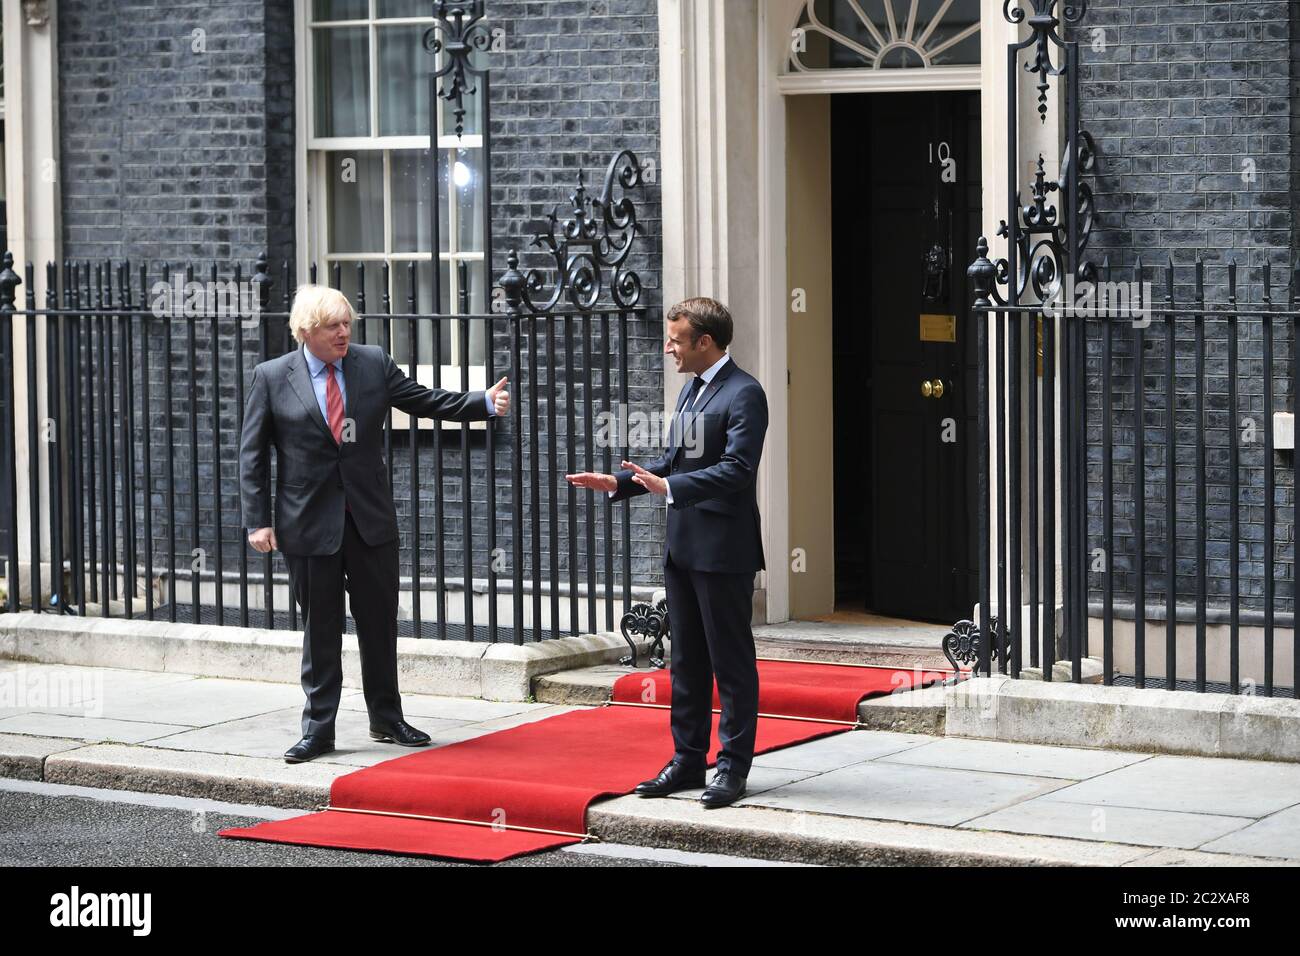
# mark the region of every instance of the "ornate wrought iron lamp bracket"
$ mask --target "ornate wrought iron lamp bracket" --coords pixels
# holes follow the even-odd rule
[[[475,78],[485,76],[487,71],[474,66],[471,60],[472,54],[487,52],[491,45],[492,39],[488,23],[484,18],[484,0],[439,0],[434,10],[435,25],[426,30],[421,40],[425,51],[435,55],[446,54],[442,64],[431,74],[434,79],[445,78],[437,90],[438,96],[454,104],[455,128],[458,139],[463,135],[465,110],[463,96],[476,93]]]
[[[1022,203],[1019,191],[1015,196],[1013,222],[1001,221],[997,234],[1016,248],[1016,285],[1011,286],[1011,264],[1006,257],[991,262],[993,282],[982,296],[986,306],[1024,303],[1028,291],[1040,302],[1047,302],[1058,293],[1070,259],[1068,209],[1063,213],[1047,199],[1052,192],[1066,198],[1072,183],[1076,193],[1076,280],[1096,281],[1096,267],[1083,259],[1096,218],[1091,187],[1079,181],[1079,175],[1095,170],[1096,146],[1093,137],[1084,129],[1077,130],[1075,156],[1071,156],[1068,144],[1062,157],[1057,179],[1049,179],[1045,172],[1045,158],[1040,152],[1028,202]],[[1038,75],[1038,109],[1041,123],[1047,121],[1049,77],[1065,78],[1067,69],[1060,56],[1067,45],[1056,30],[1061,23],[1077,24],[1086,13],[1087,2],[1064,4],[1059,20],[1055,12],[1058,0],[1032,0],[1033,12],[1029,16],[1016,0],[1004,0],[1004,17],[1011,23],[1027,22],[1033,32],[1013,49],[1035,49],[1022,69]],[[987,256],[987,242],[982,236],[979,257]],[[967,271],[973,280],[980,259]],[[1008,287],[1005,297],[996,287]]]

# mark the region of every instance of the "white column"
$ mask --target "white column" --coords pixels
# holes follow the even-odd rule
[[[784,314],[778,324],[769,320],[773,303],[785,300],[783,290],[772,300],[773,289],[784,285],[784,260],[774,272],[761,237],[785,234],[783,209],[779,222],[767,220],[755,196],[769,195],[771,170],[759,148],[768,65],[760,56],[760,24],[768,0],[729,0],[725,3],[696,0],[660,0],[660,138],[663,217],[663,300],[665,309],[686,296],[714,296],[728,306],[737,325],[731,352],[736,362],[760,380],[767,394],[770,420],[757,484],[768,570],[758,576],[756,599],[769,622],[788,618],[788,582],[782,569],[787,568],[785,362]],[[664,360],[664,409],[670,414],[685,378]]]
[[[0,0],[4,26],[5,148],[5,175],[9,249],[14,255],[14,270],[22,277],[26,261],[34,264],[37,307],[44,307],[44,263],[61,259],[60,229],[61,215],[58,113],[57,15],[55,0]],[[20,317],[14,322],[14,370],[16,445],[16,490],[18,505],[18,545],[21,565],[31,560],[29,508],[29,451],[36,448],[40,454],[40,537],[43,550],[49,545],[48,461],[40,436],[28,437],[28,389],[26,320]],[[38,422],[46,421],[45,320],[37,322],[38,372]],[[17,304],[21,307],[27,288],[17,287]],[[43,590],[49,587],[48,570],[42,573]]]

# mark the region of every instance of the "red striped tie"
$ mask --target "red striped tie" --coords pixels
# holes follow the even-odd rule
[[[327,388],[327,415],[329,427],[337,443],[341,444],[344,418],[344,407],[340,389],[337,382],[332,364],[327,366],[328,373]]]
[[[343,401],[332,363],[326,367],[328,372],[327,387],[327,401],[328,423],[331,431],[337,443],[341,445],[341,440],[344,418],[344,412]],[[350,511],[350,504],[345,499],[345,510]]]

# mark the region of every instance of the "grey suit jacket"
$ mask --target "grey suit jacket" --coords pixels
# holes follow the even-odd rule
[[[353,423],[351,439],[336,443],[316,400],[307,366],[299,348],[254,367],[245,406],[240,452],[240,484],[243,525],[250,530],[273,526],[281,552],[299,555],[328,555],[340,550],[347,502],[362,539],[371,546],[396,539],[399,531],[383,453],[384,424],[390,408],[398,408],[413,416],[460,421],[486,420],[489,416],[483,391],[457,392],[427,388],[408,378],[381,347],[353,343],[342,361],[346,387],[345,418]],[[268,490],[271,447],[277,454],[274,508]]]

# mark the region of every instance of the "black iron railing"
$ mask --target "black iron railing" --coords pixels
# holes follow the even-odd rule
[[[25,267],[25,305],[16,309],[17,277],[7,252],[0,278],[0,353],[4,498],[0,503],[8,609],[289,628],[299,627],[281,556],[253,553],[240,526],[237,451],[246,388],[253,365],[282,353],[293,286],[287,264],[276,284],[263,256],[245,286],[238,265],[223,276],[211,267],[208,282],[233,291],[215,309],[210,294],[195,314],[166,314],[175,280],[195,281],[195,268],[163,269],[155,286],[143,266],[78,263],[46,266],[44,304],[38,308],[32,265]],[[534,306],[544,273],[520,273],[514,252],[502,280],[503,311],[483,314],[420,314],[414,263],[408,277],[409,301],[395,305],[386,293],[374,312],[360,292],[355,340],[392,350],[395,330],[405,327],[408,375],[431,364],[435,387],[470,389],[470,341],[481,341],[485,384],[508,373],[513,406],[506,420],[455,426],[458,436],[411,421],[404,436],[388,416],[384,454],[406,518],[402,563],[410,611],[400,631],[419,636],[517,642],[613,628],[632,601],[632,537],[629,505],[564,483],[565,471],[612,470],[613,454],[630,455],[628,430],[608,427],[630,403],[628,338],[646,322],[637,279],[609,256],[558,245],[560,295]],[[20,561],[17,463],[26,458],[28,560]],[[610,308],[598,308],[601,266],[614,266],[623,289]],[[14,360],[26,363],[26,422],[15,421]],[[457,355],[445,355],[441,328],[456,324]],[[509,595],[510,620],[497,620],[500,594]],[[27,348],[15,351],[14,327],[25,324]],[[468,312],[467,277],[462,276],[460,307]],[[448,599],[460,589],[463,605],[454,614]],[[458,381],[442,381],[442,368],[458,369]],[[510,483],[495,481],[503,456]],[[380,288],[391,288],[385,263]]]
[[[1079,125],[1079,44],[1061,35],[1084,16],[1087,5],[1032,0],[1032,12],[1007,2],[1004,16],[1029,28],[1025,39],[1007,44],[1007,216],[997,234],[1007,239],[1007,257],[991,260],[983,237],[970,270],[979,355],[978,506],[980,561],[978,612],[955,625],[944,644],[950,658],[985,674],[1034,672],[1050,681],[1059,662],[1077,683],[1099,640],[1098,676],[1105,682],[1294,697],[1300,685],[1300,636],[1294,628],[1300,500],[1295,478],[1294,415],[1300,390],[1297,362],[1300,274],[1294,276],[1284,302],[1274,300],[1272,266],[1262,262],[1248,304],[1239,295],[1235,263],[1198,260],[1149,277],[1139,258],[1124,279],[1084,257],[1096,216],[1091,189],[1079,179],[1094,166],[1094,141]],[[1061,81],[1065,147],[1057,176],[1048,176],[1041,152],[1025,199],[1020,187],[1020,81],[1025,73],[1036,75],[1037,108],[1043,128],[1058,99],[1047,94]],[[1284,449],[1274,413],[1290,406]],[[1162,645],[1148,640],[1153,624],[1164,629]],[[1207,294],[1206,267],[1217,271],[1212,291]],[[1289,675],[1277,665],[1289,650]]]
[[[1226,301],[1206,301],[1204,261],[1190,267],[1191,301],[1175,298],[1177,271],[1171,261],[1153,284],[1140,262],[1124,284],[1114,280],[1107,265],[1071,310],[995,304],[988,298],[994,270],[983,249],[972,271],[979,316],[999,385],[990,386],[985,368],[981,505],[986,515],[1001,516],[982,550],[988,578],[979,598],[990,617],[985,665],[1017,677],[1028,666],[1050,681],[1055,663],[1068,661],[1074,681],[1100,638],[1102,680],[1144,685],[1292,697],[1300,682],[1300,638],[1294,628],[1295,529],[1300,526],[1300,497],[1295,494],[1294,412],[1300,372],[1296,359],[1300,274],[1293,277],[1287,299],[1274,302],[1271,266],[1262,264],[1260,302],[1238,302],[1236,263],[1226,264]],[[1207,676],[1216,650],[1206,633],[1212,623],[1226,627],[1227,673]],[[1154,679],[1147,674],[1152,622],[1163,623],[1163,660]],[[1291,673],[1279,674],[1275,664],[1284,639],[1290,645]],[[1126,621],[1124,667],[1118,667],[1116,625]],[[1291,408],[1280,448],[1275,412]],[[1259,628],[1258,645],[1242,636],[1247,625]],[[1252,666],[1243,667],[1243,648],[1251,652]]]

